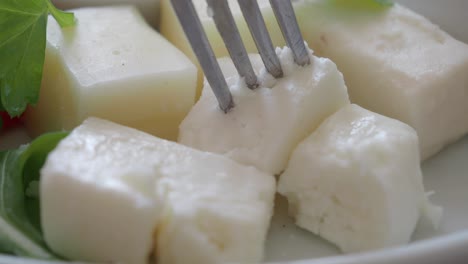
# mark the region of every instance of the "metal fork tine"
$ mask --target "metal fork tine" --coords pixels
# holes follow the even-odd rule
[[[228,5],[227,0],[207,0],[208,6],[213,10],[213,19],[219,32],[223,39],[227,49],[240,76],[245,77],[245,80],[248,87],[252,89],[257,87],[258,85],[256,76],[244,45],[232,14]]]
[[[238,0],[238,2],[244,17],[251,32],[253,38],[267,70],[268,72],[276,78],[279,78],[283,76],[283,72],[279,60],[277,56],[270,37],[261,13],[258,4],[256,0]]]
[[[174,9],[194,52],[195,53],[209,83],[218,101],[220,107],[224,112],[228,112],[234,105],[231,93],[227,85],[226,81],[218,64],[216,58],[202,26],[193,4],[191,0],[171,0]]]
[[[281,29],[283,35],[287,43],[291,50],[292,50],[295,62],[299,65],[304,66],[310,63],[310,58],[297,22],[297,20],[290,0],[270,0],[270,3],[273,9],[279,25]]]

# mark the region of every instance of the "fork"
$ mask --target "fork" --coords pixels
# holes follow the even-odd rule
[[[191,0],[171,0],[174,9],[177,16],[208,81],[216,97],[222,111],[226,113],[234,106],[233,98],[200,21],[193,4]],[[223,40],[233,62],[240,76],[245,78],[245,82],[250,89],[255,89],[259,84],[251,63],[232,14],[229,7],[227,0],[207,0],[209,11]],[[239,5],[266,69],[275,78],[284,77],[280,62],[277,56],[258,4],[256,0],[238,0]],[[288,46],[292,51],[295,63],[299,65],[304,66],[310,63],[309,55],[299,28],[292,4],[290,0],[269,0],[280,28]]]

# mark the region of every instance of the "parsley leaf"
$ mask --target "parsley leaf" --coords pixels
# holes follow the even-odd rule
[[[17,149],[4,151],[0,152],[0,252],[12,253],[17,255],[45,259],[57,259],[58,257],[50,252],[45,243],[40,229],[39,206],[39,197],[28,195],[28,189],[39,181],[39,172],[44,163],[49,152],[53,150],[60,141],[62,139],[67,136],[66,132],[53,133],[45,134],[35,140],[29,145],[24,145]]]
[[[74,18],[73,14],[61,11],[55,8],[49,0],[2,0],[0,3],[0,28],[2,28],[0,35],[0,108],[4,108],[12,118],[21,115],[25,110],[28,104],[35,104],[38,100],[45,54],[47,22],[49,11],[61,26],[69,26],[74,24]]]

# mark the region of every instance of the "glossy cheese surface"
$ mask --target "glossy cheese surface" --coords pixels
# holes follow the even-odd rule
[[[143,15],[150,25],[154,27],[158,27],[160,18],[160,0],[98,0],[100,1],[92,0],[72,0],[74,1],[66,0],[52,0],[55,6],[63,10],[73,9],[83,7],[100,6],[123,5],[135,5],[138,9]]]
[[[222,154],[239,162],[248,165],[252,165],[268,173],[277,174],[284,170],[292,151],[300,141],[306,137],[325,119],[343,106],[349,103],[346,87],[341,74],[330,60],[316,57],[311,54],[311,64],[304,67],[299,66],[294,63],[291,50],[287,47],[277,50],[284,73],[284,78],[275,79],[267,73],[258,54],[250,57],[258,73],[260,86],[253,90],[247,88],[243,78],[240,78],[230,63],[223,59],[220,64],[227,77],[227,81],[233,96],[235,107],[226,114],[219,109],[218,104],[210,86],[206,83],[201,97],[181,124],[180,129],[179,142],[198,149]]]
[[[438,152],[446,145],[455,141],[468,133],[468,74],[468,45],[456,40],[425,18],[398,4],[385,9],[347,8],[340,8],[333,6],[332,1],[316,0],[303,0],[296,3],[296,13],[305,39],[318,55],[329,58],[335,62],[345,78],[349,91],[351,101],[370,110],[402,121],[410,125],[417,131],[420,141],[421,159],[426,159]]]
[[[289,200],[289,214],[295,218],[297,225],[322,237],[336,245],[345,253],[374,250],[408,243],[421,216],[429,218],[435,227],[439,224],[442,209],[429,203],[424,191],[418,147],[418,138],[414,129],[399,121],[373,113],[356,105],[347,105],[330,117],[295,149],[287,168],[280,178],[277,190]]]
[[[46,58],[39,103],[36,107],[31,107],[25,117],[27,129],[34,135],[53,130],[72,129],[89,116],[94,116],[111,120],[168,139],[176,139],[178,125],[194,103],[196,84],[196,68],[186,57],[153,29],[149,27],[134,7],[123,6],[119,7],[86,8],[74,10],[77,21],[77,26],[61,29],[53,18],[48,19]]]
[[[90,118],[65,138],[49,156],[41,172],[40,192],[41,196],[41,217],[45,240],[53,251],[70,259],[101,262],[146,263],[153,261],[160,263],[216,263],[231,262],[254,263],[262,261],[264,242],[272,213],[275,190],[275,178],[252,167],[243,166],[221,156],[196,150],[100,119]]]

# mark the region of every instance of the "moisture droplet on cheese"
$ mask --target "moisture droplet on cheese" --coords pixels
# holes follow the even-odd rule
[[[252,167],[247,167],[221,156],[192,149],[173,142],[163,140],[133,129],[95,118],[90,118],[77,128],[51,152],[41,172],[40,190],[42,227],[46,243],[55,253],[70,259],[97,262],[144,264],[153,261],[160,263],[254,263],[262,260],[264,243],[272,213],[275,190],[275,181],[273,177]]]
[[[280,177],[277,190],[288,199],[290,215],[295,218],[297,225],[318,235],[337,245],[345,253],[371,250],[408,243],[421,215],[427,217],[437,226],[442,213],[441,209],[430,204],[424,192],[418,145],[418,138],[414,129],[399,121],[373,113],[356,105],[348,105],[330,117],[294,150],[287,168]]]
[[[53,18],[49,18],[47,32],[47,44],[44,71],[38,106],[29,108],[25,118],[25,124],[31,134],[38,135],[44,132],[60,130],[71,130],[89,116],[94,116],[107,119],[125,125],[168,139],[176,140],[179,125],[194,103],[196,88],[196,68],[185,55],[173,46],[153,29],[149,27],[135,8],[127,6],[119,7],[87,8],[73,10],[78,21],[75,27],[61,29]]]
[[[335,62],[345,78],[351,101],[367,109],[399,120],[410,125],[417,131],[420,142],[421,159],[426,159],[438,152],[446,145],[455,141],[468,133],[468,45],[453,38],[425,18],[398,4],[380,11],[373,11],[356,9],[348,10],[330,6],[329,1],[315,0],[306,0],[297,2],[295,10],[305,39],[318,55],[329,58]]]
[[[181,124],[179,142],[186,145],[202,150],[222,154],[239,162],[248,165],[252,165],[268,173],[277,174],[284,170],[290,154],[297,144],[310,134],[323,120],[349,102],[346,87],[341,74],[337,69],[334,63],[327,59],[311,56],[311,65],[304,67],[298,66],[294,62],[291,50],[286,47],[277,51],[284,73],[284,77],[276,80],[266,72],[258,55],[249,56],[259,73],[260,86],[254,90],[247,88],[244,81],[233,69],[232,64],[224,62],[220,63],[227,78],[227,82],[232,93],[235,106],[229,113],[225,114],[219,109],[218,104],[210,86],[206,83],[201,97]]]

